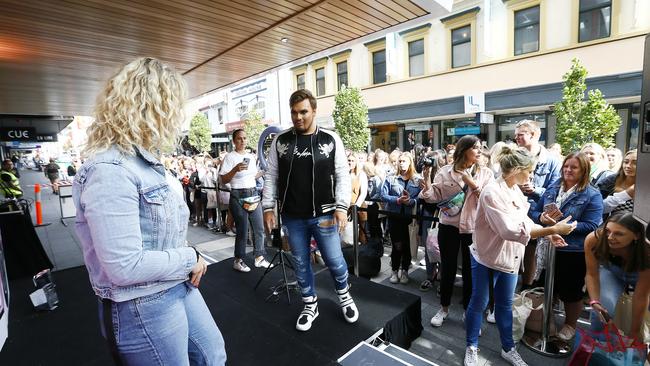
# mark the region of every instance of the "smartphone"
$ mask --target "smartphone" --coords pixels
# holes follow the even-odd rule
[[[544,212],[548,213],[559,209],[556,203],[552,202],[552,203],[545,204],[543,208]]]
[[[247,157],[243,159],[243,163],[247,166],[249,165],[250,159]]]

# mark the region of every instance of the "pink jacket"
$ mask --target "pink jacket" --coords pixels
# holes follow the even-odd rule
[[[461,175],[453,170],[453,165],[451,164],[441,168],[435,176],[434,180],[429,189],[424,189],[420,192],[419,197],[430,203],[434,203],[451,198],[462,190],[463,183]],[[479,195],[476,190],[468,188],[465,201],[460,214],[455,216],[447,216],[443,213],[440,214],[440,223],[457,227],[460,233],[471,233],[474,231]],[[493,173],[489,168],[481,168],[474,179],[479,188],[482,189],[490,182],[494,180]]]
[[[517,185],[509,188],[502,178],[498,178],[497,180],[487,185],[482,191],[476,217],[476,228],[473,234],[473,243],[470,250],[476,261],[487,267],[506,273],[517,273],[524,255],[525,247],[530,239],[530,231],[537,226],[527,215],[529,206],[527,199]]]

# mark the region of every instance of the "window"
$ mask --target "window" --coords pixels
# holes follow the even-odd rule
[[[373,84],[377,84],[386,82],[386,53],[385,49],[383,49],[372,53],[372,61],[373,67],[372,74]]]
[[[409,70],[409,77],[424,75],[424,39],[420,39],[408,43]]]
[[[325,94],[325,69],[323,68],[319,68],[315,70],[316,88],[316,96],[320,96]]]
[[[535,121],[539,126],[541,130],[540,142],[542,145],[546,145],[547,136],[546,121],[546,114],[543,112],[537,112],[539,113],[527,114],[509,115],[499,116],[495,118],[498,123],[497,130],[498,128],[497,141],[511,142],[515,142],[515,127],[517,123],[525,119]]]
[[[218,121],[220,124],[224,122],[224,116],[223,109],[224,108],[220,107],[217,109]]]
[[[540,6],[535,6],[530,8],[520,10],[514,12],[514,56],[538,51],[539,49],[540,21]]]
[[[304,89],[305,89],[305,74],[303,73],[296,75],[296,82],[297,90]]]
[[[611,12],[612,14],[611,0],[580,0],[579,5],[579,42],[584,42],[609,37],[611,30]]]
[[[337,82],[338,90],[341,90],[343,85],[348,86],[349,86],[348,81],[348,76],[347,61],[343,61],[336,64],[337,74]]]
[[[452,50],[452,68],[455,68],[470,65],[471,63],[471,26],[470,25],[452,30],[452,35],[451,36],[452,40],[451,44]]]

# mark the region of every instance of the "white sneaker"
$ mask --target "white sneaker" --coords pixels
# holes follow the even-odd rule
[[[390,279],[390,283],[397,284],[399,282],[399,278],[398,271],[393,271],[391,276]]]
[[[478,364],[478,348],[473,346],[467,346],[466,351],[464,359],[464,365],[467,366],[477,366]]]
[[[268,268],[273,266],[263,257],[259,257],[259,259],[257,258],[255,259],[254,266],[257,268]]]
[[[487,315],[486,319],[488,323],[494,324],[496,323],[495,316],[495,312],[491,310],[489,310]]]
[[[232,237],[236,236],[236,232],[235,234],[232,230],[230,230],[225,233],[228,236]]]
[[[517,351],[515,347],[514,347],[509,351],[507,352],[502,349],[501,352],[501,357],[507,361],[512,365],[517,366],[528,366],[528,365],[521,357]]]
[[[233,266],[234,269],[238,271],[246,273],[246,272],[250,272],[250,269],[242,259],[235,259]]]
[[[343,290],[336,290],[338,297],[340,306],[342,310],[345,320],[349,323],[353,323],[357,321],[359,316],[358,310],[349,292],[350,286]]]
[[[407,284],[409,281],[408,273],[407,270],[400,270],[399,275],[399,282],[402,284]]]
[[[317,297],[311,296],[312,297],[303,298],[304,307],[299,316],[296,325],[296,329],[300,331],[306,331],[310,329],[313,322],[319,315],[317,301]]]
[[[449,313],[445,311],[441,308],[434,316],[431,320],[430,322],[432,326],[436,327],[440,327],[443,323]]]

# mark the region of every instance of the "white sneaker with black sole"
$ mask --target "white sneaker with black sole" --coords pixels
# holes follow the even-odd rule
[[[338,296],[340,306],[345,319],[349,323],[353,323],[357,321],[359,316],[359,313],[355,303],[349,292],[350,286],[345,289],[336,291]]]
[[[237,271],[247,273],[245,272],[250,272],[251,269],[246,264],[242,259],[235,259],[233,264],[233,268]]]
[[[501,352],[501,356],[504,360],[508,361],[511,365],[516,366],[528,366],[528,365],[521,357],[517,351],[515,347],[514,347],[509,351],[507,352],[502,349]]]
[[[300,331],[307,331],[311,328],[313,321],[317,318],[319,314],[318,310],[317,297],[312,295],[311,297],[303,298],[304,307],[299,316],[296,325],[296,329]]]

